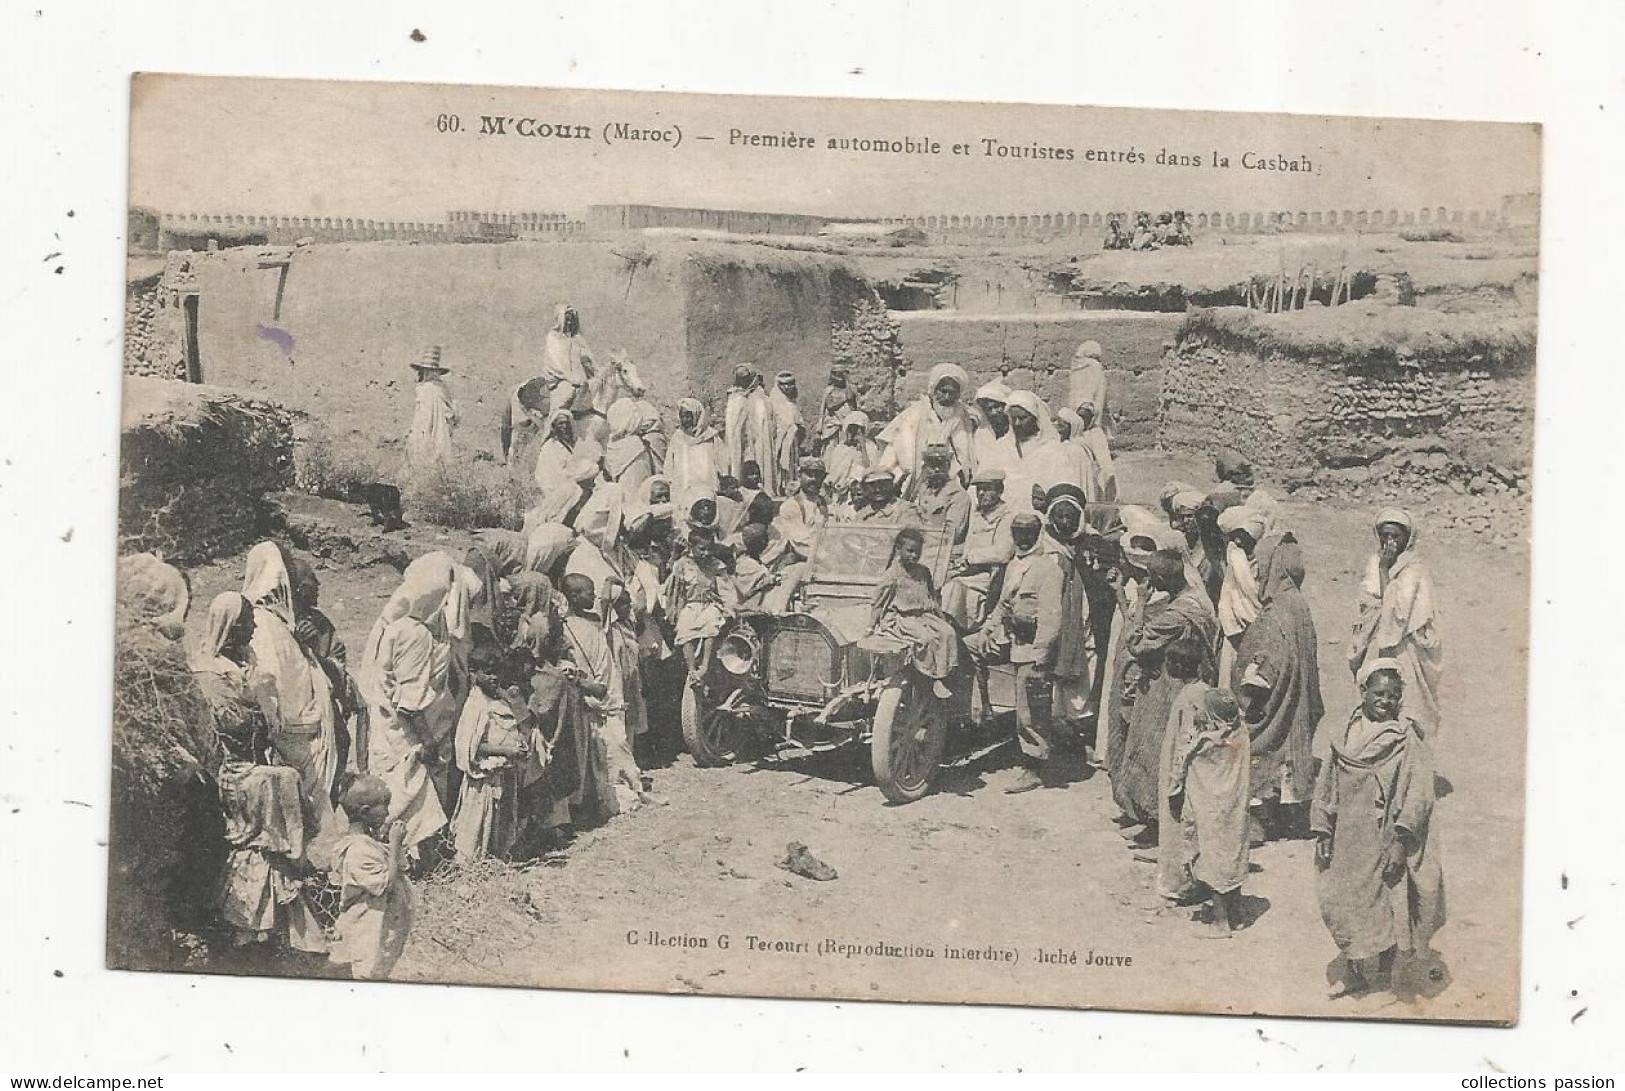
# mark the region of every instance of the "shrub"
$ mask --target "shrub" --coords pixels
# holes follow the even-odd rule
[[[440,463],[427,470],[414,472],[403,492],[403,499],[409,520],[462,529],[493,527],[515,530],[522,529],[524,512],[533,504],[538,489],[527,474],[501,463],[475,461],[466,464]]]
[[[296,488],[315,495],[337,500],[353,500],[358,494],[358,488],[381,480],[380,468],[372,454],[356,448],[339,444],[327,429],[317,425],[297,444],[294,455],[294,483]]]

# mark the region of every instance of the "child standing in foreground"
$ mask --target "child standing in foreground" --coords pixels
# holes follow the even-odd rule
[[[506,858],[520,829],[519,790],[540,776],[540,764],[523,695],[514,687],[505,693],[501,676],[506,672],[502,650],[492,643],[480,642],[471,653],[468,666],[473,684],[457,725],[454,740],[455,762],[463,776],[456,810],[451,826],[456,856],[464,862],[488,856]]]
[[[386,979],[400,956],[410,932],[417,894],[406,874],[405,823],[388,821],[391,789],[375,776],[360,776],[345,790],[341,802],[350,823],[348,832],[339,836],[330,853],[331,881],[340,888],[340,912],[334,928],[336,936],[329,952],[332,963],[349,966],[353,978],[372,980]]]
[[[1329,970],[1334,996],[1357,995],[1383,988],[1416,965],[1433,967],[1423,972],[1441,989],[1447,977],[1429,949],[1431,939],[1446,920],[1442,870],[1431,824],[1434,802],[1434,762],[1417,722],[1403,712],[1403,664],[1392,658],[1370,660],[1360,671],[1361,702],[1344,729],[1332,738],[1330,755],[1319,772],[1311,815],[1311,828],[1316,839],[1317,888],[1323,919],[1341,951]]]
[[[915,527],[906,527],[896,533],[891,562],[875,592],[871,604],[873,632],[905,640],[912,648],[915,668],[933,683],[933,690],[938,699],[947,699],[951,694],[944,682],[957,666],[959,641],[957,633],[942,610],[930,571],[921,563],[924,547],[924,533]]]
[[[1250,759],[1249,739],[1235,697],[1229,690],[1217,689],[1200,680],[1208,652],[1193,641],[1181,640],[1167,651],[1164,663],[1167,674],[1183,683],[1171,709],[1162,752],[1158,863],[1158,890],[1164,897],[1178,901],[1205,896],[1209,901],[1214,931],[1226,937],[1237,927],[1241,888],[1248,870],[1247,825]]]
[[[687,553],[675,563],[665,589],[667,607],[674,620],[674,640],[684,656],[688,671],[688,685],[697,687],[703,684],[709,665],[712,644],[723,628],[727,618],[737,613],[739,606],[737,587],[725,564],[717,557],[717,534],[714,528],[698,524],[689,532]]]

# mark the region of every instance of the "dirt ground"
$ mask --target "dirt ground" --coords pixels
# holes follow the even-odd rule
[[[793,761],[699,770],[684,756],[651,771],[659,803],[581,834],[558,862],[521,869],[490,865],[425,884],[420,921],[395,976],[412,980],[724,994],[996,1002],[1091,1007],[1497,1021],[1515,1017],[1518,971],[1529,562],[1527,546],[1449,531],[1420,541],[1437,581],[1447,653],[1439,761],[1451,789],[1438,808],[1451,920],[1435,941],[1455,980],[1440,998],[1406,1005],[1389,997],[1326,1000],[1324,970],[1336,951],[1317,913],[1310,842],[1277,842],[1256,850],[1245,895],[1250,925],[1229,939],[1211,939],[1187,909],[1165,907],[1153,890],[1153,867],[1136,861],[1110,820],[1115,812],[1105,776],[1013,797],[1000,790],[1016,776],[1014,746],[996,736],[956,739],[936,793],[910,806],[889,806],[870,779],[866,752],[851,748]],[[1349,714],[1355,691],[1343,663],[1359,571],[1370,548],[1370,514],[1394,497],[1372,497],[1367,504],[1285,504],[1286,516],[1304,543],[1329,721]],[[323,602],[350,648],[357,649],[397,578],[388,565],[322,568]],[[1199,460],[1146,453],[1123,460],[1126,496],[1151,497],[1167,478],[1206,479]],[[790,841],[801,841],[840,873],[835,881],[813,882],[774,867]],[[240,559],[195,571],[193,588],[200,602],[240,580]],[[460,544],[453,532],[413,531],[411,552]],[[1430,504],[1413,504],[1426,526]]]

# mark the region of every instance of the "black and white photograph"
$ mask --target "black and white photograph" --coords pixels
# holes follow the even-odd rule
[[[132,85],[107,931],[109,967],[160,972],[672,993],[1509,1024],[1519,1013],[1541,151],[1538,124],[975,103],[736,96],[136,74]]]

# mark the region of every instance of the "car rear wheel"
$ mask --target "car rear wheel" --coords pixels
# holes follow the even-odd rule
[[[875,710],[871,740],[871,762],[876,782],[888,800],[895,803],[907,803],[920,799],[928,793],[944,752],[947,730],[946,710],[923,678],[911,676],[892,680],[882,691]]]
[[[738,745],[738,717],[733,713],[702,706],[700,689],[685,684],[681,707],[681,725],[685,746],[697,765],[703,767],[712,767],[730,764],[734,759]]]

